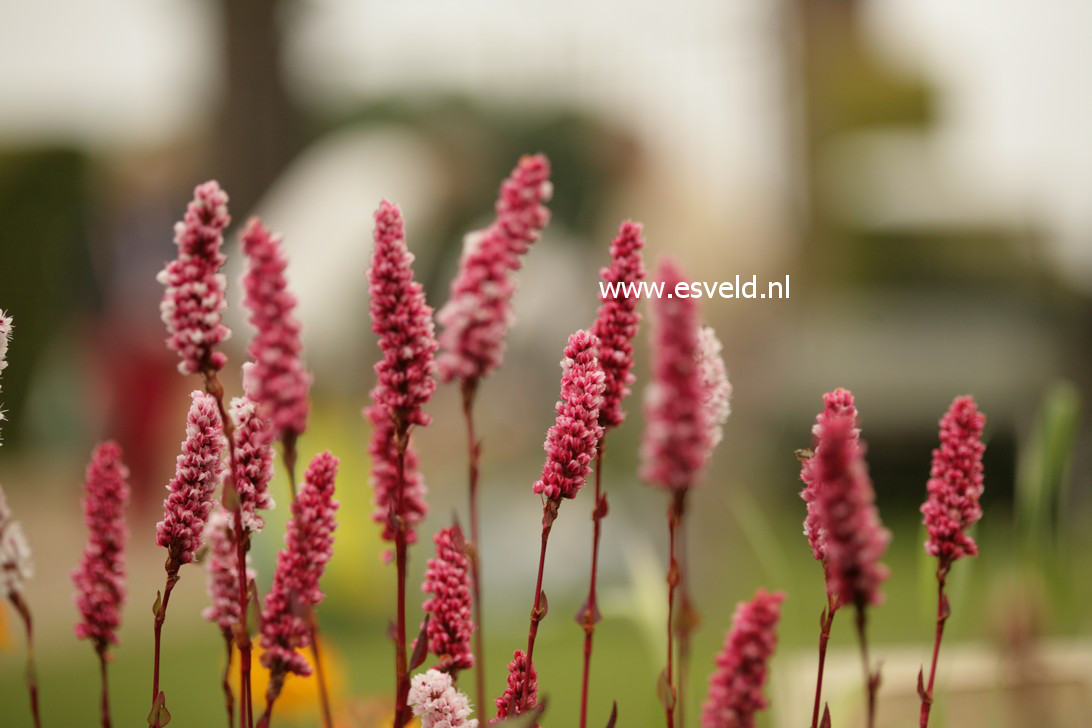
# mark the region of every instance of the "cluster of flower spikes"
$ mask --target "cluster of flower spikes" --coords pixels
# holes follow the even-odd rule
[[[474,626],[471,617],[471,604],[469,570],[469,559],[465,553],[466,543],[458,525],[438,531],[435,535],[436,556],[428,561],[422,591],[431,595],[421,607],[430,616],[427,627],[428,650],[440,660],[438,668],[444,671],[454,671],[470,668],[475,664],[470,642]]]
[[[549,161],[542,154],[522,157],[509,177],[502,183],[495,207],[495,220],[488,228],[467,235],[459,271],[452,283],[449,301],[439,311],[441,353],[438,359],[440,374],[444,381],[475,381],[484,377],[502,364],[507,330],[512,320],[511,301],[515,289],[514,274],[520,267],[520,258],[538,238],[551,216],[544,203],[552,196]]]
[[[257,331],[247,350],[253,361],[254,398],[266,407],[273,426],[275,440],[298,436],[305,431],[308,417],[308,395],[312,379],[302,362],[301,326],[294,314],[298,301],[287,287],[286,270],[287,264],[280,236],[271,234],[258,218],[253,218],[248,223],[241,237],[242,249],[247,259],[247,269],[242,281],[245,291],[244,304],[250,312],[249,321]]]
[[[289,673],[306,676],[311,674],[311,668],[299,650],[310,645],[311,632],[308,617],[311,608],[319,604],[323,597],[319,584],[332,553],[338,503],[333,499],[338,460],[327,451],[315,456],[306,472],[303,485],[291,507],[292,515],[286,527],[285,545],[278,553],[272,588],[265,599],[261,623],[262,664],[272,672]]]
[[[610,245],[611,264],[601,270],[600,276],[606,287],[601,294],[601,302],[591,333],[599,339],[599,363],[604,373],[605,388],[599,414],[599,423],[605,429],[616,427],[624,421],[625,414],[622,403],[635,379],[633,373],[633,342],[641,318],[636,309],[639,299],[635,296],[627,296],[621,287],[634,285],[644,280],[645,274],[641,253],[644,243],[641,224],[627,221],[621,224],[617,235]]]
[[[716,660],[716,669],[712,676],[701,719],[702,728],[754,728],[756,712],[768,707],[762,691],[768,675],[768,662],[774,651],[777,641],[776,629],[780,616],[780,606],[785,596],[781,593],[769,593],[760,588],[751,601],[739,603],[733,616],[731,628],[726,638],[722,651]]]
[[[206,370],[219,371],[226,363],[226,356],[215,348],[229,337],[231,332],[222,321],[222,312],[226,305],[225,295],[226,281],[220,271],[226,260],[222,251],[224,230],[230,221],[227,208],[228,197],[216,181],[209,181],[196,187],[183,219],[175,225],[175,241],[179,254],[156,277],[166,288],[161,304],[161,317],[168,330],[167,345],[180,356],[179,370],[184,374],[195,374]]]
[[[930,478],[927,485],[928,497],[921,510],[928,535],[926,546],[928,553],[939,558],[946,565],[960,558],[977,554],[977,543],[966,530],[981,518],[982,512],[979,500],[983,491],[983,471],[982,458],[985,448],[981,440],[985,420],[972,397],[964,396],[955,399],[940,422],[940,446],[933,451]]]
[[[560,389],[560,400],[554,405],[557,414],[555,423],[548,431],[544,446],[547,454],[541,478],[533,484],[533,491],[549,500],[572,499],[584,484],[604,431],[599,424],[599,410],[605,386],[603,372],[598,363],[598,338],[580,329],[569,337],[561,364],[563,370]]]
[[[125,547],[128,535],[125,519],[125,508],[129,497],[128,470],[122,460],[122,450],[116,442],[108,441],[95,448],[85,474],[84,518],[89,534],[80,563],[72,575],[76,591],[76,603],[81,618],[75,627],[76,637],[93,641],[100,652],[108,646],[118,644],[117,631],[125,598]]]
[[[169,550],[168,561],[174,568],[193,561],[203,542],[205,527],[214,503],[214,494],[222,473],[222,459],[226,444],[217,404],[213,396],[195,390],[191,393],[192,401],[187,417],[187,433],[176,461],[176,473],[167,486],[168,495],[164,502],[164,519],[157,524],[156,543]]]

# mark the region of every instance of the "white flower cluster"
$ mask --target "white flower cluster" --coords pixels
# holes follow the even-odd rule
[[[0,373],[7,367],[6,357],[12,330],[12,318],[0,310]],[[5,419],[3,410],[0,408],[0,423]]]
[[[711,326],[699,329],[697,358],[698,370],[703,396],[703,409],[709,429],[709,445],[710,451],[721,441],[723,434],[723,426],[730,414],[730,398],[732,389],[721,353],[723,347]]]
[[[30,549],[20,524],[14,520],[2,490],[0,490],[0,600],[6,600],[11,594],[20,592],[25,581],[32,577],[33,571]]]
[[[468,697],[454,688],[450,674],[431,669],[426,672],[415,676],[412,680],[407,702],[415,715],[421,719],[421,728],[477,728],[479,720],[469,718],[472,712]]]

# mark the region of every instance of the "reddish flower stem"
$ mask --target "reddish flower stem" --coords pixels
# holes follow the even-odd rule
[[[879,671],[872,671],[868,650],[866,631],[867,622],[866,605],[858,603],[856,607],[856,625],[866,686],[867,705],[866,724],[867,728],[874,728],[875,718],[876,694],[879,686],[880,678]]]
[[[595,489],[595,503],[592,514],[593,526],[593,536],[591,569],[588,595],[581,623],[585,632],[583,673],[580,718],[580,728],[586,728],[589,690],[590,667],[595,626],[598,620],[597,597],[597,579],[599,544],[601,533],[601,521],[606,513],[606,502],[601,500],[601,482],[603,455],[605,446],[605,437],[600,440],[596,458]]]
[[[217,370],[209,365],[202,370],[206,392],[216,400],[229,453],[227,475],[224,485],[224,503],[226,508],[230,503],[233,514],[238,571],[240,617],[236,637],[240,655],[240,679],[241,691],[240,724],[249,728],[254,726],[251,680],[251,661],[252,647],[249,632],[248,619],[249,603],[248,592],[249,586],[246,573],[246,554],[249,547],[249,539],[243,527],[242,512],[234,479],[236,458],[233,434],[235,427],[224,405],[224,388],[219,380]]]
[[[257,724],[257,728],[268,728],[271,720],[274,704],[283,687],[285,676],[284,671],[275,669],[270,674],[270,681],[267,689],[266,698],[266,707]]]
[[[531,611],[526,656],[527,669],[520,689],[514,698],[518,711],[510,710],[510,714],[525,713],[528,707],[527,702],[530,694],[529,687],[533,662],[533,651],[539,624],[546,615],[548,604],[543,604],[544,596],[542,587],[546,554],[549,536],[560,505],[560,499],[548,499],[544,501],[542,525],[540,553],[533,607]]]
[[[473,408],[478,382],[476,378],[462,381],[462,407],[466,426],[468,451],[469,507],[471,536],[467,551],[469,559],[475,627],[474,650],[476,685],[476,703],[480,711],[485,704],[485,680],[484,645],[480,576],[480,538],[478,496],[480,445],[477,440],[473,417]]]
[[[35,728],[41,728],[37,674],[34,656],[33,631],[33,619],[28,605],[19,591],[12,591],[9,596],[10,601],[24,623],[27,648],[27,660],[26,679],[31,711]]]
[[[226,654],[226,661],[221,684],[222,689],[224,694],[225,706],[228,722],[228,728],[233,728],[234,724],[234,700],[232,688],[230,684],[230,675],[233,652],[233,646],[234,642],[232,633],[230,629],[224,628],[223,633],[225,642]]]
[[[671,504],[668,510],[669,544],[669,566],[667,578],[668,590],[667,639],[667,666],[664,674],[666,689],[664,703],[667,727],[674,728],[677,697],[674,679],[674,625],[675,599],[677,588],[680,582],[680,571],[677,559],[677,533],[685,511],[685,489],[679,488],[673,490]]]
[[[288,479],[292,500],[294,502],[297,494],[296,473],[296,467],[298,455],[297,444],[298,438],[298,434],[290,431],[285,433],[282,439],[282,461],[286,471]]]
[[[689,569],[686,527],[686,522],[680,513],[678,532],[679,591],[680,605],[679,612],[675,619],[675,627],[678,639],[678,653],[677,669],[678,673],[677,688],[678,694],[676,719],[680,728],[686,725],[687,680],[689,672],[691,635],[696,624],[697,617],[690,594],[688,577]]]
[[[160,692],[161,636],[162,630],[171,593],[179,578],[178,572],[181,565],[173,562],[173,557],[168,557],[166,568],[167,573],[165,586],[154,619],[154,650],[152,702],[154,708]]]
[[[828,590],[827,597],[827,606],[821,616],[820,623],[819,654],[816,687],[811,728],[819,728],[820,710],[821,697],[827,647],[834,617],[838,606]]]
[[[921,695],[920,728],[927,727],[933,700],[933,693],[939,653],[945,624],[950,614],[950,605],[944,593],[947,572],[950,565],[941,559],[937,571],[938,593],[937,619],[934,646],[929,677],[926,689]]]
[[[100,712],[102,728],[111,728],[111,723],[108,680],[107,655],[105,645],[100,645],[96,651],[99,657],[101,690],[100,707]]]
[[[408,545],[405,519],[402,515],[404,506],[405,474],[405,454],[408,443],[408,427],[396,422],[396,430],[395,439],[397,451],[397,491],[392,505],[395,524],[395,535],[397,582],[397,618],[395,640],[395,675],[396,679],[394,715],[393,728],[402,728],[408,721],[407,699],[410,685],[407,661],[406,636],[406,586]]]

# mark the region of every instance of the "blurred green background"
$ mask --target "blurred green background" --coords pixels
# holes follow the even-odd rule
[[[238,365],[251,332],[240,310],[235,228],[256,212],[284,235],[316,387],[302,457],[329,448],[341,458],[341,519],[321,612],[341,727],[382,725],[390,714],[393,577],[370,516],[365,405],[375,358],[365,286],[372,211],[383,196],[403,205],[418,277],[435,307],[445,302],[464,233],[488,222],[497,185],[522,152],[544,151],[554,164],[553,220],[523,268],[505,366],[480,388],[488,697],[500,695],[512,650],[524,644],[537,554],[540,502],[532,493],[557,392],[559,352],[569,331],[590,325],[597,303],[596,277],[619,219],[644,221],[650,262],[668,251],[698,280],[793,278],[789,301],[703,300],[702,315],[719,332],[734,388],[732,417],[690,512],[691,584],[700,616],[687,695],[688,723],[696,724],[708,676],[735,604],[761,586],[788,592],[763,726],[801,726],[810,715],[823,578],[804,540],[795,448],[806,447],[823,392],[840,385],[855,391],[883,520],[893,530],[886,604],[871,614],[875,656],[883,662],[880,725],[904,725],[917,714],[916,671],[930,652],[936,595],[918,518],[939,418],[955,394],[974,393],[987,417],[985,516],[977,528],[982,557],[956,565],[933,725],[1084,726],[1092,706],[1092,587],[1082,556],[1092,547],[1088,405],[1092,307],[1092,152],[1088,142],[1091,10],[1079,4],[1042,8],[1016,1],[687,0],[681,3],[316,0],[52,0],[0,3],[0,305],[17,324],[1,391],[5,413],[0,480],[34,550],[37,572],[26,593],[35,615],[45,725],[95,726],[98,683],[93,648],[75,640],[70,577],[84,539],[79,502],[84,462],[95,441],[113,436],[124,446],[133,476],[129,600],[112,670],[115,725],[144,725],[151,658],[151,605],[162,582],[162,553],[152,543],[191,388],[164,346],[154,275],[173,254],[171,232],[196,182],[218,177],[231,196],[229,356]],[[663,665],[667,499],[635,478],[648,345],[642,330],[629,420],[610,436],[605,481],[612,509],[604,527],[602,609],[593,662],[592,722],[603,726],[616,699],[621,727],[662,724],[655,681]],[[587,590],[591,498],[564,504],[551,541],[545,584],[552,605],[535,650],[548,727],[576,724],[583,633],[572,619]],[[206,599],[201,569],[185,567],[165,627],[164,681],[175,726],[222,725],[220,632],[199,618]],[[429,407],[435,425],[416,434],[432,510],[412,555],[411,584],[419,584],[432,533],[465,514],[465,451],[457,391],[442,386]],[[860,670],[847,618],[835,622],[827,692],[836,726],[860,725]],[[0,609],[0,724],[28,727],[21,626],[9,608]],[[254,545],[260,589],[267,588],[283,529],[287,487],[280,472],[273,487],[282,504]],[[307,681],[290,681],[275,724],[315,726],[319,719]]]

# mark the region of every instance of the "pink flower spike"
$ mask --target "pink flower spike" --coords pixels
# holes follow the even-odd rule
[[[699,329],[697,305],[693,299],[678,297],[653,299],[653,345],[652,380],[646,389],[645,408],[645,429],[642,451],[641,477],[666,489],[683,490],[693,487],[710,451],[711,429],[709,425],[699,362]],[[656,280],[663,282],[665,291],[674,291],[677,284],[685,281],[682,272],[668,259],[659,265]]]
[[[474,626],[471,616],[469,561],[465,553],[466,544],[460,528],[456,526],[438,531],[434,537],[436,557],[429,560],[422,591],[432,596],[421,606],[430,617],[427,627],[428,650],[439,658],[438,670],[452,672],[473,667],[474,661],[470,641]]]
[[[262,664],[272,672],[283,674],[288,672],[303,676],[311,675],[311,667],[299,650],[310,645],[311,630],[308,618],[311,608],[318,605],[324,597],[318,585],[332,554],[338,504],[333,498],[339,461],[327,451],[313,458],[306,473],[304,483],[291,507],[292,515],[286,527],[285,545],[278,553],[272,588],[265,598],[261,626]]]
[[[12,331],[12,318],[0,310],[0,373],[2,373],[7,366],[6,358]],[[5,420],[4,410],[0,407],[0,423]],[[0,440],[1,445],[3,440]]]
[[[697,360],[699,379],[701,386],[704,418],[706,425],[708,449],[706,455],[706,461],[712,454],[712,449],[723,439],[723,426],[730,414],[730,400],[732,388],[728,378],[726,366],[721,354],[723,347],[712,328],[707,326],[699,329]]]
[[[622,408],[622,400],[628,395],[635,378],[631,371],[633,366],[633,340],[637,332],[640,316],[637,312],[638,297],[624,295],[624,291],[615,288],[615,296],[601,294],[601,304],[591,331],[600,341],[599,361],[605,376],[605,389],[598,422],[607,430],[623,423],[625,413]],[[602,269],[600,275],[603,283],[609,286],[627,286],[636,284],[646,279],[641,254],[644,243],[641,224],[627,221],[621,224],[617,237],[610,243],[611,265]]]
[[[451,675],[434,669],[413,677],[409,692],[407,703],[412,709],[414,715],[421,718],[421,728],[477,728],[479,721],[469,717],[472,713],[468,697],[455,688]]]
[[[825,561],[826,548],[825,539],[818,512],[818,497],[821,484],[815,473],[817,462],[813,454],[802,461],[800,478],[805,484],[800,496],[806,503],[807,514],[804,524],[804,531],[815,559],[819,561]],[[813,427],[813,449],[816,453],[821,446],[824,423],[833,418],[844,415],[851,419],[854,426],[852,438],[856,443],[859,439],[859,431],[857,427],[857,413],[852,392],[846,389],[839,388],[824,395],[824,410],[816,417],[816,423]]]
[[[209,547],[205,559],[207,579],[207,590],[212,604],[201,613],[205,619],[216,624],[225,632],[231,631],[239,621],[241,612],[239,603],[238,558],[236,549],[233,514],[218,505],[209,519],[205,537]],[[246,558],[246,576],[248,583],[256,577],[247,553]]]
[[[549,220],[549,211],[544,204],[552,195],[549,162],[542,154],[522,157],[509,177],[502,183],[495,207],[496,218],[489,228],[466,235],[459,272],[453,281],[449,300],[440,310],[437,318],[441,325],[439,367],[443,381],[461,380],[465,382],[481,379],[500,366],[503,360],[506,335],[512,320],[511,300],[515,290],[514,274],[521,266],[520,259],[537,239]]]
[[[369,448],[374,509],[372,518],[374,522],[384,524],[382,535],[383,541],[394,542],[396,530],[392,517],[398,484],[397,457],[394,424],[384,408],[376,406],[364,409],[373,426]],[[411,441],[407,445],[404,457],[404,474],[405,484],[402,501],[403,512],[400,516],[405,520],[407,544],[412,544],[417,542],[416,526],[423,521],[428,511],[426,499],[427,489],[423,477],[418,469],[418,459]]]
[[[248,396],[233,398],[230,407],[230,414],[235,428],[233,434],[235,454],[234,471],[234,484],[238,495],[243,527],[247,533],[258,533],[264,526],[264,520],[258,511],[271,509],[275,505],[267,487],[273,476],[273,436],[272,425],[263,415],[256,402]]]
[[[247,258],[247,268],[243,278],[245,293],[244,304],[250,310],[249,322],[258,330],[247,349],[254,363],[254,398],[268,408],[275,432],[275,439],[301,435],[306,429],[309,405],[308,396],[312,378],[302,362],[301,326],[294,314],[298,299],[288,290],[286,275],[287,262],[280,236],[271,234],[258,218],[251,218],[241,236],[242,249]]]
[[[125,519],[125,510],[129,499],[128,470],[122,461],[122,449],[112,440],[99,445],[94,451],[86,471],[85,496],[83,500],[84,518],[89,534],[79,567],[71,575],[77,591],[76,602],[81,618],[74,629],[78,638],[92,640],[99,652],[118,643],[117,632],[125,599],[125,547],[128,535]]]
[[[944,568],[963,556],[976,556],[978,552],[976,541],[967,533],[967,529],[981,518],[982,512],[979,500],[983,490],[983,471],[982,458],[985,448],[981,440],[985,419],[971,396],[956,397],[940,422],[940,445],[933,453],[927,501],[920,507],[928,534],[926,549],[928,553],[939,558]]]
[[[863,444],[858,441],[854,420],[846,410],[840,414],[824,419],[815,456],[815,476],[820,484],[817,501],[817,512],[825,543],[828,590],[844,605],[853,605],[860,609],[868,605],[882,603],[881,583],[888,577],[888,570],[880,561],[890,540],[890,533],[882,526],[875,503],[875,496],[863,454]]]
[[[20,522],[16,521],[8,505],[2,488],[0,488],[0,600],[4,600],[13,595],[21,592],[26,581],[32,578],[34,570],[29,546]]]
[[[372,331],[379,336],[379,346],[383,357],[375,366],[378,382],[372,393],[374,404],[385,408],[398,425],[428,425],[431,418],[420,410],[431,397],[435,389],[433,356],[437,348],[431,309],[426,303],[422,286],[413,279],[412,263],[414,258],[406,246],[403,220],[399,207],[384,200],[375,214],[374,246],[371,267],[368,271]]]
[[[514,653],[512,661],[508,664],[508,673],[507,684],[503,694],[496,700],[497,712],[496,719],[489,722],[492,724],[508,717],[520,715],[537,707],[537,673],[533,665],[529,663],[523,650],[517,649]],[[527,682],[527,694],[523,703],[526,707],[522,709],[518,697],[525,682]]]
[[[161,317],[168,330],[167,345],[180,355],[179,370],[184,374],[193,374],[205,371],[220,371],[226,362],[226,356],[215,348],[230,337],[230,331],[222,322],[222,312],[226,305],[225,297],[226,281],[220,271],[226,259],[222,252],[223,232],[230,221],[227,209],[228,198],[215,180],[196,186],[193,201],[188,205],[183,221],[176,224],[174,241],[178,249],[178,257],[166,265],[156,278],[166,288],[161,304]]]
[[[222,473],[222,460],[226,443],[216,401],[212,396],[195,390],[187,419],[187,435],[176,461],[176,474],[167,485],[168,495],[164,502],[165,518],[157,524],[157,544],[168,549],[168,563],[175,568],[194,560],[195,553],[203,544],[205,526],[214,502],[214,494]]]
[[[716,660],[717,669],[712,676],[701,720],[702,728],[754,728],[756,712],[766,708],[768,704],[762,692],[768,673],[768,663],[775,649],[777,641],[776,630],[780,615],[780,606],[785,596],[780,592],[771,594],[760,588],[751,601],[739,603],[733,616],[731,628],[726,637],[723,650]]]
[[[597,358],[599,342],[595,336],[581,329],[570,336],[561,363],[563,372],[560,389],[561,399],[554,405],[557,415],[555,423],[548,431],[545,446],[547,456],[541,478],[533,485],[533,491],[549,500],[574,498],[586,481],[604,429],[599,425],[599,410],[605,386],[604,375]]]

